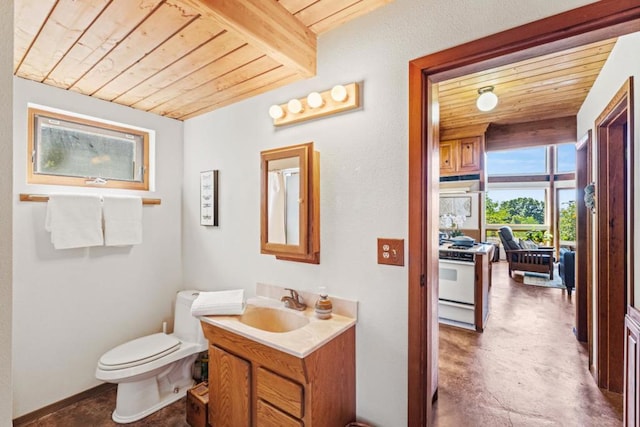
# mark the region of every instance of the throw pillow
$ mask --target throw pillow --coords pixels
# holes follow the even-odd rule
[[[519,243],[521,249],[537,249],[538,247],[539,246],[532,241],[530,240],[525,240],[521,239]]]

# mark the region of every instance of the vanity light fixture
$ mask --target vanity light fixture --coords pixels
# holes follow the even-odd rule
[[[279,105],[272,105],[269,109],[269,115],[272,119],[276,120],[277,119],[281,119],[285,114],[284,109]]]
[[[276,105],[272,105],[269,110],[269,114],[273,121],[274,126],[278,126],[290,124],[302,121],[321,117],[357,108],[360,106],[359,86],[356,82],[345,85],[337,85],[330,89],[323,92],[311,92],[308,96],[297,99],[292,99],[285,104]]]
[[[479,96],[478,97],[476,103],[477,108],[481,111],[485,112],[493,110],[497,106],[498,102],[498,98],[494,92],[493,94],[494,86],[487,86],[482,88],[478,89]]]
[[[307,97],[307,105],[311,108],[319,108],[323,106],[325,102],[320,93],[316,92],[311,92]]]
[[[348,93],[344,85],[337,85],[332,88],[331,93],[331,97],[334,101],[339,102],[343,102],[347,99],[348,95]]]
[[[287,110],[292,113],[294,114],[298,114],[304,111],[303,105],[299,99],[291,99],[287,104]]]

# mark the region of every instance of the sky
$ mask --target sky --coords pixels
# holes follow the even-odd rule
[[[487,165],[488,175],[542,174],[546,172],[546,146],[534,147],[514,150],[500,151],[491,151],[487,153]],[[558,172],[563,172],[574,171],[576,162],[574,144],[563,144],[558,146]]]
[[[543,174],[547,172],[546,161],[546,146],[503,151],[492,151],[487,153],[487,165],[488,175],[514,175]],[[492,200],[500,202],[520,197],[530,197],[544,202],[545,192],[543,188],[529,189],[501,189],[488,189],[487,194]],[[558,146],[557,172],[564,172],[575,171],[576,163],[575,144],[563,144]],[[575,190],[570,190],[560,191],[560,203],[575,199]]]

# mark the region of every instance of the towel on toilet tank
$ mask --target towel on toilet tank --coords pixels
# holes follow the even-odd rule
[[[243,289],[237,290],[203,292],[201,291],[192,304],[190,313],[194,316],[217,315],[239,315],[243,313],[245,308],[244,293]]]
[[[133,196],[103,196],[104,233],[105,246],[121,246],[138,244],[142,243],[142,198]]]
[[[45,229],[51,232],[51,241],[56,249],[65,249],[96,246],[103,245],[102,218],[102,210],[100,197],[96,195],[52,194],[49,198],[46,214]]]

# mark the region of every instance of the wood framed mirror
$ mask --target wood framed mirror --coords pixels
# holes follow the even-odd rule
[[[279,259],[319,264],[320,249],[319,240],[319,154],[314,151],[313,142],[269,150],[261,151],[261,253],[275,255]]]

